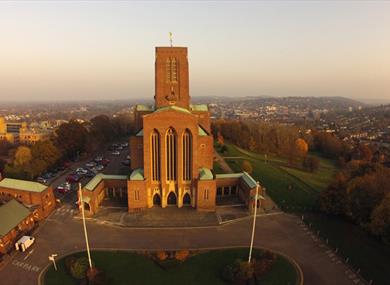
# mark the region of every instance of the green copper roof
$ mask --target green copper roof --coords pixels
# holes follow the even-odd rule
[[[154,107],[149,105],[139,104],[140,105],[136,105],[136,110],[139,111],[154,111]]]
[[[20,203],[15,200],[12,200],[2,206],[0,206],[0,237],[3,237],[19,224],[19,223],[25,219],[30,215],[30,211]]]
[[[198,104],[196,105],[190,105],[191,110],[196,111],[201,111],[206,112],[208,111],[208,107],[207,104]]]
[[[172,110],[181,112],[190,114],[192,113],[188,110],[184,108],[176,106],[165,106],[167,107],[162,107],[156,110],[155,112],[167,111]]]
[[[210,169],[206,168],[200,168],[199,171],[199,180],[213,180],[214,178],[212,173]]]
[[[16,179],[6,178],[1,181],[0,182],[0,187],[24,191],[33,192],[38,192],[38,193],[42,192],[47,189],[47,186],[37,182],[31,181],[22,180]]]
[[[94,191],[95,189],[102,180],[127,180],[127,176],[125,175],[111,175],[100,173],[99,173],[86,184],[84,188],[85,189],[89,191]]]
[[[135,135],[138,137],[140,137],[144,135],[143,129],[142,129]]]
[[[243,174],[242,179],[243,177],[244,182],[251,188],[252,188],[256,187],[257,183],[256,182],[251,175],[244,171]]]
[[[207,132],[200,126],[198,126],[198,135],[201,136],[208,136]]]
[[[257,184],[256,182],[251,175],[246,172],[241,172],[243,173],[236,173],[220,174],[216,174],[216,179],[220,179],[237,178],[241,178],[246,183],[249,188],[255,188]]]
[[[232,178],[238,178],[242,177],[243,173],[228,173],[224,174],[216,174],[216,179],[222,179],[227,178],[225,179]]]
[[[142,168],[138,168],[134,170],[133,171],[130,176],[130,180],[135,181],[133,180],[139,181],[143,181],[144,179],[144,172]]]

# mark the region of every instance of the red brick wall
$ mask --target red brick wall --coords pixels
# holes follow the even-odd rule
[[[166,97],[167,95],[171,93],[171,89],[172,87],[177,97],[176,106],[182,107],[188,109],[190,101],[189,92],[189,77],[187,53],[187,47],[156,47],[155,76],[155,100],[157,108],[164,106],[169,106],[170,104]],[[166,75],[166,60],[171,57],[175,57],[177,62],[178,72],[178,82],[174,83],[168,82]]]

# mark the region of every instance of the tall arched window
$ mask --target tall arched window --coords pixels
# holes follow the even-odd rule
[[[169,128],[166,134],[166,166],[167,180],[170,181],[176,181],[177,179],[177,142],[176,133],[173,128]]]
[[[189,130],[187,129],[186,129],[183,135],[182,139],[183,149],[183,163],[182,167],[183,173],[183,181],[187,181],[191,180],[192,168],[192,136]]]
[[[151,135],[151,143],[150,141],[151,147],[151,163],[152,181],[160,181],[160,138],[159,133],[155,130],[154,129]]]

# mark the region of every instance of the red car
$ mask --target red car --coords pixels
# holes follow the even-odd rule
[[[103,166],[107,166],[110,162],[110,160],[108,159],[103,159],[101,162],[101,163]]]
[[[81,180],[81,176],[80,176],[76,174],[72,174],[68,176],[67,175],[66,181],[70,183],[77,183]]]

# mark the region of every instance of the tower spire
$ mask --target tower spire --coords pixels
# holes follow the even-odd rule
[[[173,47],[173,36],[172,32],[169,32],[170,44],[171,47]]]

